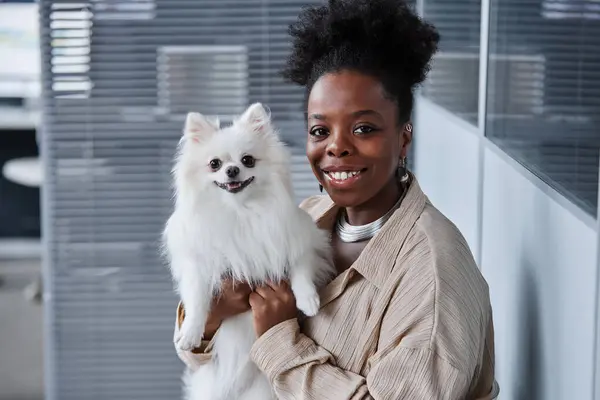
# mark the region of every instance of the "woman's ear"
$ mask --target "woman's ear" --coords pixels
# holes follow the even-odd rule
[[[399,143],[400,153],[401,157],[406,157],[410,146],[412,142],[413,134],[413,124],[409,121],[403,125],[402,130],[399,136]]]

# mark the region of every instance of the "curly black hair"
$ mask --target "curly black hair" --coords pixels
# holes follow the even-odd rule
[[[327,5],[304,8],[296,21],[289,29],[293,44],[292,52],[282,73],[287,80],[306,87],[307,96],[315,82],[324,74],[344,70],[352,70],[372,76],[381,82],[386,93],[398,106],[400,123],[410,119],[414,102],[413,93],[414,88],[424,81],[430,66],[430,60],[437,49],[439,35],[435,27],[424,21],[402,0],[329,0]]]

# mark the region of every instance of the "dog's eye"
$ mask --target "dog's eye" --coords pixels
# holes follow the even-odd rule
[[[244,166],[248,168],[251,168],[255,166],[255,158],[249,155],[244,155],[246,156],[242,157],[241,161]]]
[[[222,165],[221,160],[217,159],[212,159],[209,163],[210,168],[214,171],[217,171],[221,166]]]

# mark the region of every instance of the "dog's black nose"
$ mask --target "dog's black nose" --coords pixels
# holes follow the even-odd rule
[[[240,170],[239,169],[237,166],[228,166],[226,170],[226,175],[230,178],[234,178],[238,175]]]

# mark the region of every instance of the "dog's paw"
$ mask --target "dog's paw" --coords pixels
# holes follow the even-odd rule
[[[300,296],[296,298],[296,304],[298,309],[303,312],[306,316],[311,317],[317,314],[319,310],[320,306],[320,298],[318,292],[313,292],[313,293]]]
[[[204,326],[201,326],[201,324],[195,324],[190,320],[185,319],[183,322],[180,330],[175,338],[175,345],[179,350],[186,351],[190,351],[196,348],[200,347],[202,340],[204,330]]]

